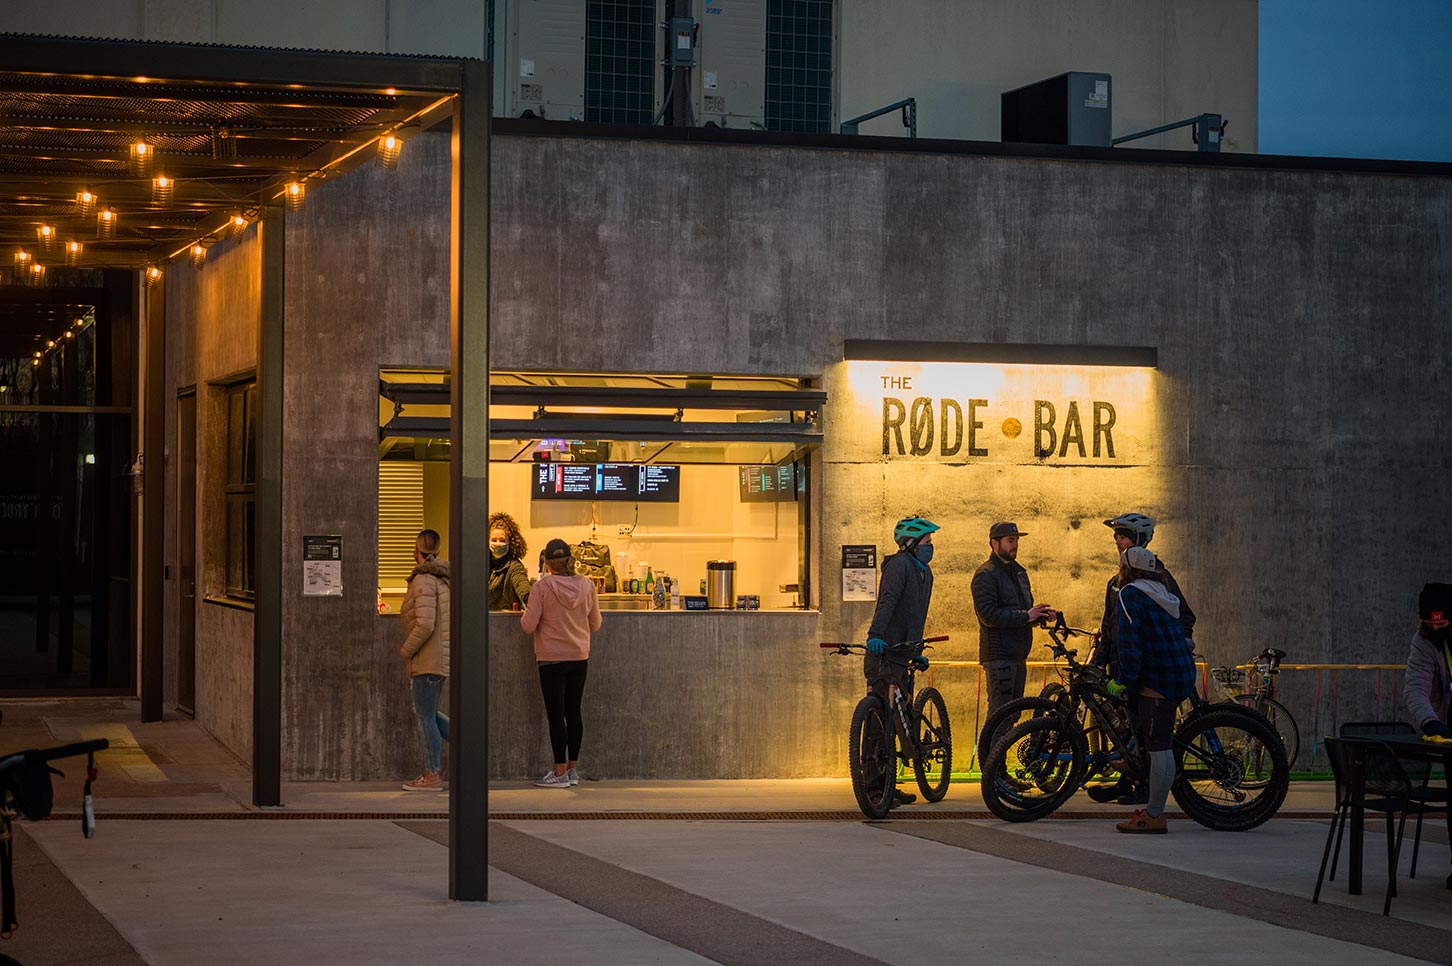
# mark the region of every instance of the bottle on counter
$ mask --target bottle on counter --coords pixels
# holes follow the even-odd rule
[[[668,579],[664,572],[660,578],[655,580],[653,584],[652,595],[652,605],[654,609],[663,610],[667,608],[668,602],[668,597],[666,588]]]
[[[677,610],[681,609],[682,605],[682,590],[680,580],[673,578],[670,582],[669,592],[670,598],[670,609]]]
[[[647,572],[644,585],[644,591],[647,596],[653,596],[656,584],[657,583],[651,569],[647,567]]]

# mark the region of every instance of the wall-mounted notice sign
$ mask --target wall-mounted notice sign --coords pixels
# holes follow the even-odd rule
[[[342,535],[303,535],[303,596],[342,596],[341,555]]]
[[[842,601],[876,601],[877,548],[873,545],[842,545]]]

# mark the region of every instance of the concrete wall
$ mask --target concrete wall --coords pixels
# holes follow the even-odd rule
[[[938,657],[974,661],[978,647],[966,588],[993,519],[1010,517],[1031,533],[1021,552],[1041,596],[1093,627],[1113,558],[1101,518],[1134,507],[1162,520],[1157,542],[1200,615],[1199,649],[1214,662],[1241,659],[1273,643],[1302,661],[1402,661],[1418,587],[1442,568],[1447,526],[1418,508],[1438,505],[1447,471],[1445,293],[1452,282],[1452,192],[1447,179],[506,136],[494,140],[492,364],[500,368],[817,373],[829,393],[815,527],[821,615],[607,615],[590,687],[591,767],[612,776],[831,774],[840,771],[845,712],[861,687],[852,661],[822,655],[814,641],[860,637],[872,606],[838,600],[836,561],[840,543],[886,543],[893,519],[920,510],[943,523],[930,628],[953,635]],[[403,778],[417,769],[418,741],[397,653],[397,620],[374,613],[378,367],[447,365],[448,139],[431,134],[412,140],[397,173],[367,165],[310,191],[307,209],[288,216],[285,507],[287,587],[296,587],[302,533],[344,535],[344,598],[285,598],[284,761],[291,777]],[[983,457],[882,455],[880,365],[842,362],[846,338],[1156,346],[1159,369],[1105,374],[1074,367],[1004,368],[981,386],[971,370],[916,367],[917,387],[933,398],[989,396]],[[503,615],[493,619],[494,776],[523,776],[540,765],[544,738],[527,644]],[[1115,460],[1028,454],[1033,399],[1106,396],[1122,409]],[[199,283],[174,266],[168,280],[172,319],[227,291],[216,248]],[[959,768],[968,766],[976,672],[946,668],[937,675],[960,727]],[[248,667],[250,636],[200,619],[216,605],[200,605],[198,633]],[[228,342],[205,320],[192,353],[221,372]],[[792,739],[792,748],[766,756],[751,721]],[[668,740],[639,745],[641,716],[655,709]],[[1012,440],[1002,426],[1009,414],[1024,418],[1024,436]],[[256,328],[227,336],[250,348]]]
[[[287,214],[284,430],[283,762],[288,776],[344,779],[395,774],[398,713],[411,707],[397,641],[391,650],[375,648],[378,526],[378,369],[390,365],[448,366],[450,140],[443,134],[427,134],[410,140],[394,173],[368,164],[310,193],[305,210]],[[304,534],[342,534],[344,597],[301,597],[301,539]]]
[[[255,369],[259,318],[260,246],[253,228],[241,240],[219,242],[210,249],[205,267],[198,272],[185,262],[169,265],[163,282],[167,316],[166,481],[168,495],[176,493],[177,391],[195,386],[197,402],[197,594],[195,606],[197,720],[239,757],[250,758],[252,734],[252,613],[217,601],[226,594],[225,528],[226,434],[225,381]],[[167,703],[175,702],[179,596],[178,585],[176,502],[167,503],[165,560],[168,577],[165,583],[167,678]]]
[[[1116,137],[1213,111],[1230,118],[1225,150],[1256,152],[1258,124],[1258,0],[1075,0],[909,0],[888,4],[865,0],[842,0],[839,6],[838,118],[849,118],[907,97],[917,98],[919,136],[994,141],[1000,140],[1000,93],[1067,71],[1108,72],[1113,78],[1113,132]],[[1194,150],[1188,129],[1133,142],[1128,146]],[[863,124],[862,134],[904,135],[897,113]]]
[[[284,48],[353,51],[483,58],[486,38],[485,5],[481,0],[409,0],[405,3],[390,3],[386,0],[312,0],[304,4],[275,0],[117,0],[101,3],[90,0],[63,0],[47,4],[13,3],[0,8],[0,31],[115,39],[264,46]]]

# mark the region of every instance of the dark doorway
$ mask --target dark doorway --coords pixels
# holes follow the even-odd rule
[[[0,463],[6,470],[0,477],[0,693],[57,693],[130,689],[133,675],[128,598],[130,583],[129,543],[130,363],[129,293],[124,285],[93,288],[0,287]]]
[[[196,396],[193,390],[179,395],[177,411],[177,495],[178,629],[178,657],[177,708],[189,714],[195,714],[195,618],[196,596],[195,586],[196,542]]]

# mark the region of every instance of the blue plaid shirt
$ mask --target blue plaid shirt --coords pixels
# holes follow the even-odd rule
[[[1117,640],[1119,661],[1117,679],[1133,694],[1144,688],[1149,688],[1176,702],[1186,699],[1194,689],[1196,673],[1192,647],[1178,618],[1173,617],[1141,590],[1128,585],[1120,591],[1120,607]]]

